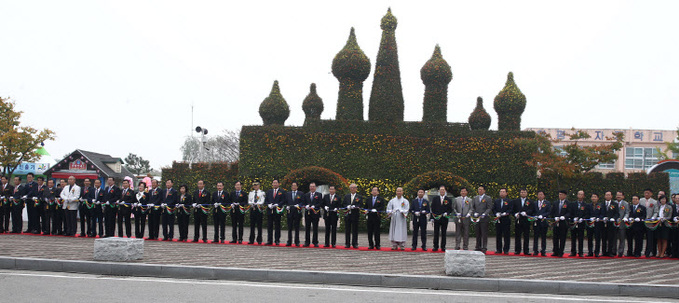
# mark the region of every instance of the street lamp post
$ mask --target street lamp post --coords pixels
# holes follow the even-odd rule
[[[196,132],[201,134],[201,143],[198,145],[200,146],[198,159],[200,160],[197,162],[204,161],[204,149],[206,149],[205,145],[207,141],[206,136],[208,134],[208,130],[199,126],[197,126],[195,130]]]

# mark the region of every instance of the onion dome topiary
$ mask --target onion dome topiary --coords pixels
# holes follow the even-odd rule
[[[259,108],[259,113],[262,118],[265,125],[283,125],[289,116],[290,112],[289,107],[287,103],[281,94],[278,82],[279,81],[275,80],[272,89],[269,96],[263,100]]]
[[[448,85],[451,81],[453,76],[450,66],[442,56],[440,48],[437,44],[431,57],[420,70],[421,78],[425,86],[425,91],[423,109],[423,121],[447,122],[447,99]]]
[[[318,96],[315,83],[312,83],[310,87],[310,92],[303,101],[302,108],[305,113],[306,118],[305,119],[305,123],[311,120],[320,120],[321,113],[323,112],[324,107],[322,99]]]
[[[363,120],[363,83],[370,74],[371,66],[370,60],[360,48],[357,42],[354,29],[352,26],[349,37],[344,48],[337,53],[333,60],[332,67],[332,73],[340,82],[338,97],[336,116],[336,120]]]
[[[476,107],[470,115],[468,121],[469,125],[472,130],[488,130],[491,124],[491,117],[486,111],[483,106],[483,99],[480,97],[477,98],[477,103]]]
[[[376,65],[369,103],[369,120],[374,121],[384,121],[395,122],[404,120],[404,103],[401,82],[397,46],[395,36],[395,30],[397,26],[397,20],[392,14],[390,8],[387,13],[381,20],[381,28],[383,31],[379,49],[376,61]]]
[[[509,71],[506,83],[504,87],[495,98],[494,103],[494,108],[498,115],[498,130],[520,130],[521,117],[526,105],[526,97],[520,90],[514,81],[513,73]]]

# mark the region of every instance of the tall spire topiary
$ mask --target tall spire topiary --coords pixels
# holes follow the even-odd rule
[[[425,91],[423,107],[423,121],[432,122],[447,122],[447,99],[448,85],[452,79],[452,73],[451,68],[441,54],[440,48],[437,44],[431,58],[425,63],[420,72],[422,81],[425,85]]]
[[[483,99],[479,96],[477,99],[477,103],[476,107],[470,115],[468,119],[469,126],[473,130],[488,130],[491,124],[491,117],[486,111],[483,106]]]
[[[310,87],[310,92],[303,101],[302,108],[305,113],[306,118],[305,119],[305,123],[312,120],[320,120],[321,113],[323,112],[324,107],[322,99],[318,95],[316,89],[316,84],[312,83]]]
[[[336,117],[337,120],[363,120],[363,83],[370,74],[371,65],[369,59],[360,48],[357,42],[353,26],[346,44],[342,50],[339,51],[333,59],[332,68],[333,75],[339,80],[340,84],[337,106]]]
[[[494,103],[494,108],[498,115],[498,128],[500,131],[505,130],[521,130],[521,117],[526,105],[526,97],[520,90],[514,81],[513,73],[509,71],[506,83],[504,87],[495,98]]]
[[[289,116],[290,112],[289,107],[287,103],[281,94],[278,82],[279,81],[275,80],[272,89],[269,96],[263,100],[259,108],[259,113],[263,120],[264,125],[283,125]]]
[[[374,121],[404,121],[404,102],[403,98],[398,58],[397,46],[395,36],[395,30],[397,26],[397,20],[392,14],[390,8],[387,13],[381,20],[381,28],[383,31],[379,49],[376,61],[376,65],[369,103],[369,120]]]

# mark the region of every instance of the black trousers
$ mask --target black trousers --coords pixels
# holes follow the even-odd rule
[[[65,224],[66,222],[65,234],[68,236],[73,236],[76,234],[77,228],[77,210],[65,210]]]
[[[657,247],[655,234],[656,234],[654,230],[646,229],[646,242],[645,255],[648,256],[650,255],[655,256],[657,252]]]
[[[15,233],[21,233],[23,228],[23,220],[22,216],[23,208],[24,208],[23,203],[22,204],[16,205],[12,205],[11,214],[12,228],[12,232]]]
[[[91,231],[90,229],[91,227],[90,220],[91,222],[91,209],[88,209],[85,203],[81,204],[79,208],[80,216],[80,234],[81,236],[90,235]]]
[[[293,229],[294,231],[294,244],[298,245],[300,244],[299,235],[300,224],[301,218],[301,214],[291,214],[293,215],[288,215],[288,239],[287,244],[292,244],[293,242]]]
[[[3,232],[8,232],[9,230],[9,223],[11,215],[11,204],[9,203],[4,203],[0,202],[3,205],[0,205],[0,230]]]
[[[426,238],[427,216],[422,214],[418,216],[413,215],[412,223],[413,227],[412,248],[416,248],[418,243],[418,235],[421,239],[422,247],[424,250],[426,247]]]
[[[148,215],[149,233],[149,239],[153,239],[156,240],[159,238],[159,234],[161,214],[161,209],[156,209],[152,206],[150,211]]]
[[[634,241],[634,256],[636,257],[640,257],[641,255],[643,244],[643,238],[647,228],[641,224],[645,224],[644,223],[638,222],[633,223],[638,226],[633,226],[631,229],[631,234]]]
[[[213,212],[213,216],[214,234],[213,242],[225,241],[225,226],[226,214],[222,212],[220,208],[215,208]],[[233,220],[233,211],[232,213],[232,226],[235,226],[235,222]]]
[[[318,231],[319,217],[317,214],[313,214],[307,213],[305,216],[305,245],[310,245],[310,243],[318,246]]]
[[[521,217],[518,221],[515,226],[515,253],[520,254],[523,248],[524,255],[530,253],[529,249],[530,229],[530,223],[525,217]],[[523,238],[523,243],[521,242]]]
[[[140,238],[140,239],[144,237],[145,231],[146,222],[147,214],[143,213],[138,207],[138,209],[134,211],[135,233],[135,238]]]
[[[190,212],[186,212],[181,208],[177,208],[177,221],[179,233],[179,239],[182,240],[187,240],[188,238],[189,225],[190,217]]]
[[[281,231],[281,215],[276,212],[275,207],[273,210],[269,210],[267,217],[267,243],[276,243],[276,244],[280,243]]]
[[[241,213],[239,209],[232,209],[231,215],[232,225],[232,241],[236,241],[241,242],[243,241],[244,219],[245,217],[243,213]]]
[[[119,237],[123,237],[123,221],[124,221],[125,233],[124,235],[128,237],[128,238],[131,237],[131,208],[123,205],[121,205],[119,210],[117,219],[118,225],[118,235]]]
[[[207,242],[207,225],[208,215],[201,210],[203,209],[197,208],[196,208],[194,212],[194,240],[197,241],[200,239],[200,232],[202,228],[203,237],[202,238],[204,242]]]
[[[259,211],[256,206],[251,208],[250,217],[250,231],[249,242],[254,243],[256,238],[257,243],[261,244],[262,240],[262,229],[263,217],[263,213]],[[257,234],[255,238],[255,230]]]
[[[617,254],[616,237],[618,233],[618,227],[614,227],[616,226],[611,222],[607,222],[609,223],[605,224],[605,229],[601,230],[602,236],[602,238],[605,237],[607,246],[605,252],[606,254],[610,254],[614,255]],[[623,224],[625,223],[620,223]],[[603,248],[602,251],[603,253]]]
[[[103,238],[104,232],[104,221],[102,208],[99,204],[98,206],[93,206],[95,207],[91,209],[90,232],[91,230],[90,236],[96,236],[97,234],[97,226],[99,231],[98,235]]]
[[[115,229],[117,213],[118,209],[110,207],[109,206],[105,206],[105,225],[106,229],[105,234],[106,237],[111,237],[115,236]]]
[[[434,220],[434,238],[433,249],[439,249],[439,236],[441,237],[440,242],[440,249],[446,249],[447,236],[448,218],[442,217],[438,220]]]
[[[367,223],[368,235],[369,247],[380,247],[380,230],[381,220],[379,216],[375,214],[368,215]]]
[[[537,221],[533,229],[534,233],[533,240],[533,250],[535,254],[539,253],[546,254],[546,241],[548,228],[549,226],[547,222],[541,221]]]
[[[584,240],[584,232],[585,228],[586,228],[584,223],[577,223],[571,230],[571,254],[575,254],[577,253],[582,254],[583,252]]]
[[[325,217],[324,221],[325,225],[325,240],[324,244],[327,246],[331,245],[334,246],[336,245],[336,239],[337,229],[338,217],[337,212],[329,212],[329,214]]]
[[[36,206],[36,210],[37,214],[36,215],[36,219],[37,229],[38,233],[43,232],[45,232],[45,226],[44,222],[46,218],[46,205],[44,201],[40,202],[38,206]]]
[[[37,211],[37,207],[35,205],[34,201],[29,199],[26,203],[28,221],[27,225],[27,230],[28,232],[32,232],[36,231],[40,229],[39,224],[39,220]]]
[[[509,252],[511,235],[510,230],[511,226],[511,222],[510,218],[505,216],[500,218],[496,225],[496,252],[501,252],[505,253],[505,254]]]
[[[350,215],[345,217],[345,246],[358,246],[358,226],[359,220],[357,216],[354,217]]]
[[[601,239],[601,231],[595,226],[593,227],[589,227],[589,225],[586,229],[587,237],[587,243],[588,253],[591,254],[596,254],[598,255],[600,251]]]
[[[566,221],[559,221],[554,224],[553,232],[554,234],[553,238],[554,244],[554,253],[559,256],[563,255],[565,248],[565,244],[569,226]]]
[[[175,213],[171,214],[166,211],[163,211],[162,216],[162,221],[163,235],[164,239],[171,240],[174,238]]]

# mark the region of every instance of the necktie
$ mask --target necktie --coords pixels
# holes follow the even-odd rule
[[[277,194],[277,189],[275,189],[274,192],[274,199]]]
[[[373,207],[374,207],[376,199],[376,197],[373,197],[372,203]]]
[[[419,207],[422,208],[422,199],[420,198],[418,199],[419,205]]]
[[[522,198],[522,207],[525,206],[525,199]]]
[[[562,200],[561,199],[559,208],[561,209],[563,206],[564,201]]]
[[[606,201],[606,207],[609,208],[610,206],[610,201]]]
[[[166,190],[166,198],[169,196],[170,190],[168,190],[170,189]]]
[[[296,196],[296,191],[293,191],[292,197],[295,198]]]

